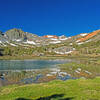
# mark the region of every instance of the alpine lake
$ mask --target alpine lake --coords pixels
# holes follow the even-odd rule
[[[58,66],[61,64],[63,64],[71,62],[71,60],[69,59],[57,59],[55,60],[0,60],[0,86],[3,86],[13,84],[25,84],[36,83],[47,82],[53,80],[59,79],[62,80],[66,80],[71,78],[71,77],[67,72],[61,71],[60,67]]]
[[[0,60],[0,87],[2,86],[14,84],[18,84],[22,85],[24,84],[39,83],[48,82],[54,80],[63,80],[63,81],[71,79],[86,78],[93,78],[97,76],[100,76],[100,67],[98,67],[100,64],[93,63],[97,61],[95,60],[91,58],[91,59],[87,61],[87,59],[85,60],[66,59],[49,59],[43,60],[45,59],[36,59],[18,60]]]

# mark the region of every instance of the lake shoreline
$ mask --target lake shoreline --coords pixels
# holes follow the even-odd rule
[[[60,55],[58,56],[56,55],[52,56],[54,55],[48,56],[33,56],[29,55],[27,56],[0,56],[0,60],[28,60],[35,59],[39,60],[44,59],[42,60],[47,60],[52,59],[50,60],[59,59],[82,59],[95,58],[93,59],[98,58],[100,58],[100,56],[90,56],[86,55],[88,56],[84,55],[85,56],[81,55],[83,56],[77,55],[71,55],[73,56],[63,55],[64,56]]]
[[[39,57],[34,56],[36,57],[28,56],[29,57],[25,56],[21,57],[19,56],[15,57],[11,56],[4,56],[2,57],[4,58],[0,59],[1,61],[3,60],[7,62],[10,61],[24,61],[28,60],[34,62],[32,61],[38,60],[42,61],[43,60],[47,61],[48,60],[58,60],[58,62],[62,60],[65,60],[70,59],[71,61],[72,62],[68,63],[61,64],[57,67],[60,68],[62,76],[63,76],[64,79],[66,75],[63,75],[67,73],[67,75],[70,75],[72,77],[82,78],[80,77],[84,78],[96,78],[94,77],[98,76],[99,72],[98,73],[99,69],[98,66],[94,65],[96,66],[94,67],[93,68],[94,64],[92,65],[88,63],[90,62],[97,63],[97,61],[100,65],[99,60],[99,56],[98,58],[96,57],[92,58],[94,57],[78,56],[39,56],[41,57],[37,56]],[[41,70],[43,75],[45,73],[47,74],[43,76],[47,76],[45,77],[40,79],[41,83],[42,82],[41,80],[47,81],[49,79],[47,78],[48,76],[50,80],[56,79],[56,75],[52,75],[52,74],[47,72],[49,72],[46,68],[46,71],[45,72]],[[25,70],[21,70],[23,73],[24,71],[24,75],[27,71],[28,70],[23,71]],[[14,71],[16,73],[16,72],[19,72],[17,74],[13,75],[15,76],[16,75],[20,72],[18,71]],[[94,74],[94,68],[96,72]],[[40,75],[40,71],[37,72],[39,72],[38,75]],[[55,71],[52,73],[55,74]],[[32,71],[31,68],[30,71]],[[61,79],[63,78],[61,77],[60,77]],[[4,59],[5,58],[7,59]]]

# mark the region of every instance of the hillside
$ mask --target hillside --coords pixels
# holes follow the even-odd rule
[[[82,42],[87,40],[100,33],[100,30],[98,30],[93,32],[92,32],[82,38],[78,39],[79,42]]]
[[[59,55],[63,56],[72,55],[77,55],[90,54],[99,55],[100,53],[100,49],[99,51],[100,45],[99,47],[100,39],[100,30],[97,30],[90,33],[80,33],[80,34],[75,36],[69,37],[63,36],[65,35],[59,36],[53,35],[39,36],[35,34],[30,33],[22,31],[21,29],[12,29],[10,30],[9,30],[4,33],[1,32],[0,35],[0,48],[1,46],[0,54],[6,56],[6,55],[13,56],[19,56],[17,55],[24,56],[28,55],[35,56],[40,56]]]

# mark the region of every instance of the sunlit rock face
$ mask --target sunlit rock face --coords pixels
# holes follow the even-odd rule
[[[95,30],[97,31],[94,31],[88,34],[84,33],[86,34],[79,34],[83,36],[85,37],[83,37],[78,39],[77,41],[80,42],[85,41],[99,34],[100,36],[100,30]]]
[[[26,33],[20,29],[17,29],[16,28],[6,31],[5,35],[9,40],[13,40],[13,41],[17,39],[26,39]]]
[[[58,39],[59,37],[55,35],[46,35],[42,37],[47,38],[53,38]]]

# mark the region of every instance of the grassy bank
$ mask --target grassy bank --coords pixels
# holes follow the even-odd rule
[[[97,78],[90,80],[92,79],[79,79],[75,80],[61,81],[57,80],[59,81],[53,81],[48,83],[36,84],[24,85],[22,86],[14,85],[0,88],[0,100],[100,100],[100,77],[97,77]],[[21,99],[22,98],[24,99]]]
[[[95,57],[94,55],[94,57],[83,55],[70,55],[72,56],[66,55],[53,55],[39,56],[26,55],[24,56],[0,56],[0,60],[18,60],[31,59],[46,59],[44,60],[49,59],[66,59],[67,58],[72,59],[83,60],[96,59],[100,59],[100,55],[99,57]]]
[[[66,56],[34,56],[29,55],[25,56],[0,56],[0,60],[19,60],[32,59],[43,59],[45,60],[48,59],[46,60],[51,59],[63,59],[68,57]]]

